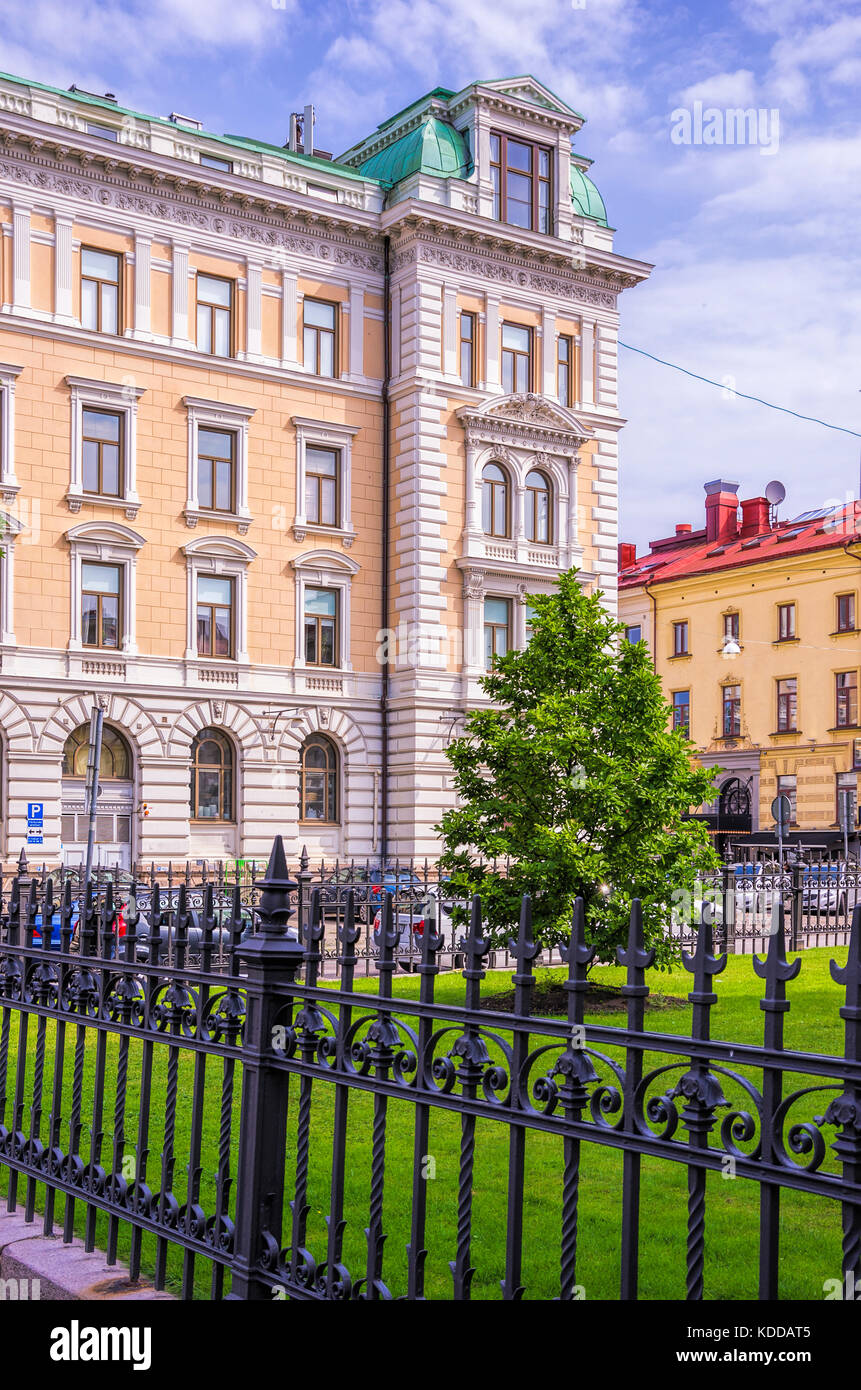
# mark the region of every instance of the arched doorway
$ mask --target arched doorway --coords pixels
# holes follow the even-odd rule
[[[752,799],[750,786],[739,778],[735,777],[727,780],[721,788],[718,806],[718,823],[717,828],[719,835],[735,834],[740,835],[749,835],[752,829]]]
[[[133,779],[133,758],[129,745],[120,733],[109,725],[103,725],[103,732],[93,858],[94,866],[131,867],[134,784]],[[86,855],[88,820],[86,801],[86,775],[90,726],[81,724],[66,740],[63,753],[62,780],[62,813],[61,830],[63,862],[70,865],[82,863]]]

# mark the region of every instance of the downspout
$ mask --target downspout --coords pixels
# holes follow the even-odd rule
[[[388,765],[389,751],[388,728],[389,654],[388,632],[389,600],[389,500],[390,478],[390,413],[389,390],[391,366],[390,239],[387,234],[383,240],[384,271],[383,342],[382,421],[381,594],[382,644],[380,713],[381,717],[381,788],[380,811],[380,855],[381,867],[385,867],[388,851]]]
[[[657,601],[648,582],[643,586],[653,606],[652,639],[651,647],[652,653],[653,670],[657,673]]]

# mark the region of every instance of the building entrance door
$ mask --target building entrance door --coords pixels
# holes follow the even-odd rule
[[[130,747],[117,731],[105,725],[103,731],[99,793],[97,801],[93,858],[94,867],[130,868],[132,857],[132,832],[134,801],[133,765]],[[89,727],[82,724],[67,740],[64,750],[62,789],[61,851],[62,863],[71,866],[85,862],[89,822],[86,801],[86,773]]]

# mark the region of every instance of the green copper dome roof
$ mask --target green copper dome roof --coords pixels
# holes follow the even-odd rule
[[[586,174],[572,163],[570,171],[571,196],[575,211],[579,215],[591,218],[603,225],[608,226],[607,214],[603,200],[596,186]]]
[[[373,155],[359,166],[360,173],[391,185],[416,172],[442,177],[467,177],[471,171],[472,165],[464,138],[454,127],[434,117],[429,117],[425,122]]]

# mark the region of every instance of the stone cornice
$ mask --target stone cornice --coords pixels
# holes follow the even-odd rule
[[[310,206],[312,200],[266,185],[257,195],[217,194],[208,185],[178,175],[174,169],[171,181],[159,171],[147,174],[138,158],[103,157],[100,165],[75,160],[67,146],[36,140],[6,130],[0,162],[0,180],[20,191],[21,200],[35,202],[57,193],[90,204],[97,211],[148,217],[166,224],[163,235],[168,239],[183,230],[248,242],[262,251],[283,251],[352,268],[381,272],[382,262],[377,216],[326,205],[325,210]],[[174,162],[164,160],[166,169]]]
[[[419,262],[440,266],[442,270],[468,274],[483,280],[505,286],[568,298],[576,302],[615,310],[619,291],[635,281],[626,280],[624,285],[608,283],[606,275],[602,274],[597,282],[586,271],[574,269],[569,260],[567,274],[562,268],[553,271],[537,267],[525,258],[477,247],[471,250],[453,241],[417,234],[393,253],[391,264],[393,273],[406,264]],[[561,256],[555,259],[558,266]]]

